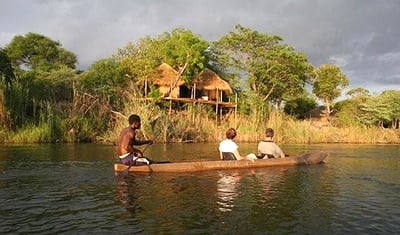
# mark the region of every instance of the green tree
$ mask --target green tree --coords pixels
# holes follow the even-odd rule
[[[12,82],[14,79],[14,73],[12,68],[11,63],[6,52],[3,48],[0,48],[0,126],[4,128],[9,129],[11,124],[8,109],[6,105],[6,97],[9,96],[8,94],[11,87]]]
[[[337,111],[337,114],[335,116],[335,125],[340,126],[354,127],[355,126],[364,125],[359,119],[362,112],[360,109],[360,105],[366,102],[370,98],[369,92],[367,89],[360,87],[349,90],[345,95],[350,96],[350,98],[335,103],[334,107]]]
[[[372,96],[360,105],[360,110],[362,111],[359,117],[360,121],[368,125],[372,125],[376,124],[382,127],[391,125],[394,128],[399,128],[400,112],[400,91],[396,90],[388,90],[390,91],[385,91],[381,94],[376,96]]]
[[[14,73],[11,64],[11,62],[6,52],[3,48],[0,48],[0,81],[4,83],[5,86],[7,86],[11,85],[12,81],[14,78]]]
[[[258,95],[258,97],[264,101],[269,101],[277,105],[278,109],[281,105],[282,101],[292,99],[303,92],[304,88],[310,77],[309,75],[313,69],[312,65],[308,61],[304,54],[295,51],[293,47],[283,44],[280,36],[264,34],[237,24],[236,29],[239,32],[231,32],[227,35],[223,36],[220,40],[214,43],[214,51],[219,61],[226,69],[239,74],[244,74],[247,79],[249,88]]]
[[[165,33],[156,38],[155,42],[160,51],[160,62],[164,62],[174,67],[178,72],[182,76],[183,80],[190,82],[194,75],[198,74],[202,70],[208,65],[209,59],[207,52],[209,45],[208,41],[202,39],[201,36],[193,34],[190,30],[180,28],[176,28],[170,33]]]
[[[76,56],[62,47],[60,43],[42,35],[34,33],[26,33],[28,34],[15,36],[5,48],[7,55],[14,70],[15,77],[12,88],[6,98],[6,103],[13,123],[13,127],[17,128],[30,122],[37,123],[43,121],[43,117],[67,116],[67,112],[70,110],[67,104],[72,101],[73,87],[73,82],[76,76],[75,65],[78,62]]]
[[[9,57],[14,68],[22,71],[37,70],[49,71],[60,68],[62,66],[66,66],[74,69],[77,62],[76,55],[64,49],[60,43],[42,35],[30,32],[24,35],[25,36],[19,35],[15,36],[6,48],[8,56]]]
[[[209,61],[207,50],[210,44],[198,35],[193,34],[190,30],[180,28],[176,28],[170,33],[166,32],[154,38],[146,37],[140,40],[135,44],[130,43],[123,48],[118,50],[116,57],[121,62],[122,66],[127,67],[129,76],[141,83],[153,72],[155,72],[155,68],[162,63],[167,63],[179,72],[175,80],[176,82],[181,78],[189,82],[190,82],[194,75],[198,73],[208,65]]]
[[[284,110],[286,114],[292,115],[298,119],[303,118],[304,118],[306,112],[307,112],[317,107],[317,103],[316,99],[307,92],[304,92],[302,96],[288,101],[285,103]]]
[[[92,141],[96,136],[101,135],[108,131],[114,124],[115,119],[111,113],[115,110],[122,110],[126,95],[122,92],[127,89],[127,83],[129,79],[126,72],[126,68],[122,67],[120,63],[114,58],[106,58],[97,61],[90,66],[87,72],[80,75],[76,82],[74,93],[74,98],[71,115],[69,119],[69,126],[74,129],[75,137],[78,141]]]
[[[116,53],[113,57],[120,63],[122,67],[126,68],[127,72],[127,76],[137,83],[142,83],[146,80],[148,75],[160,64],[160,59],[158,55],[159,54],[157,49],[154,45],[154,39],[149,37],[145,37],[140,39],[135,43],[130,42],[122,48],[118,49]]]
[[[331,106],[333,101],[341,95],[342,89],[346,87],[349,83],[347,78],[345,74],[343,74],[339,67],[335,65],[331,64],[326,64],[321,66],[315,70],[315,79],[313,83],[313,93],[320,99],[324,102],[326,109],[326,114],[328,118],[331,113]]]
[[[126,68],[122,67],[120,63],[112,58],[105,58],[107,59],[102,59],[92,64],[86,73],[82,74],[81,78],[79,81],[79,90],[80,90],[107,102],[107,104],[114,108],[118,110],[121,104],[122,90],[127,84],[128,77],[126,75]]]
[[[392,124],[392,128],[400,129],[400,90],[389,90],[382,93],[385,97],[387,102],[391,103],[390,110],[390,116]]]
[[[355,98],[351,98],[349,99],[343,100],[336,103],[335,104],[334,106],[337,111],[336,116],[335,114],[334,125],[335,125],[339,127],[353,127],[362,125],[364,124],[360,121],[358,117],[359,117],[361,112],[360,109],[360,105],[361,99]]]
[[[360,87],[358,88],[354,88],[350,90],[346,93],[346,95],[350,95],[349,96],[354,98],[357,97],[364,97],[369,96],[369,91],[367,89]]]

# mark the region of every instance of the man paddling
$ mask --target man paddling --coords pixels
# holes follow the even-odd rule
[[[140,141],[136,139],[136,130],[141,128],[141,120],[139,116],[135,114],[133,114],[128,117],[129,126],[123,129],[122,130],[118,138],[118,151],[119,158],[121,163],[126,165],[133,166],[142,165],[151,163],[151,160],[143,156],[143,152],[133,146],[136,145],[153,144],[153,140],[148,140]]]

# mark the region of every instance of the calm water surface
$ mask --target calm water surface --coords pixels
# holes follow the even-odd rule
[[[311,166],[277,167],[249,170],[234,170],[171,174],[114,174],[113,164],[116,160],[114,146],[89,144],[75,145],[26,145],[0,146],[0,234],[154,234],[400,234],[400,145],[292,145],[282,146],[286,153],[293,154],[324,150],[331,154],[324,164]],[[218,158],[216,144],[156,145],[146,148],[146,154],[155,160],[181,161],[214,159]],[[240,144],[240,150],[243,155],[255,150],[255,144]]]

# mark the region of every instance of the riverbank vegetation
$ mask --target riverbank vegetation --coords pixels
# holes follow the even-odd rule
[[[261,33],[237,24],[236,29],[214,42],[209,42],[187,29],[175,29],[155,37],[145,37],[134,43],[129,43],[116,51],[113,56],[96,61],[85,71],[76,70],[77,56],[62,47],[60,43],[40,34],[32,33],[17,36],[4,48],[0,48],[0,143],[114,142],[120,130],[127,125],[127,117],[134,112],[142,117],[142,128],[139,134],[146,138],[154,138],[160,142],[211,142],[223,139],[226,129],[233,127],[238,130],[237,141],[255,142],[263,138],[265,128],[270,127],[275,129],[277,142],[306,144],[315,143],[400,143],[399,121],[400,117],[400,90],[390,90],[377,94],[371,94],[364,88],[357,88],[347,92],[347,99],[335,102],[350,82],[337,64],[326,64],[316,67],[308,62],[306,55],[285,44],[280,36]],[[222,107],[198,102],[172,102],[164,97],[170,97],[179,83],[193,89],[195,77],[205,69],[212,70],[226,81],[233,90],[232,94],[225,94],[224,98],[235,100],[233,108]],[[152,83],[157,67],[164,62],[176,70],[176,76],[171,81],[169,90],[163,91]],[[318,101],[325,105],[319,110]]]

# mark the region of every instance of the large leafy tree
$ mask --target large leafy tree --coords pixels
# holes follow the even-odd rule
[[[366,88],[361,87],[355,88],[354,88],[350,90],[345,94],[348,95],[353,98],[360,98],[369,96],[369,92]]]
[[[112,58],[106,58],[98,61],[93,64],[86,73],[82,74],[81,78],[79,81],[79,90],[87,93],[91,95],[91,96],[95,96],[107,102],[108,105],[113,106],[118,106],[122,95],[121,90],[127,83],[126,69],[121,66],[119,62]]]
[[[347,87],[349,83],[347,78],[345,74],[341,70],[338,66],[331,64],[325,64],[318,67],[315,71],[315,79],[313,83],[313,93],[320,99],[324,102],[326,109],[326,115],[329,117],[331,113],[331,106],[333,101],[341,95],[343,88]]]
[[[18,35],[14,37],[5,49],[13,69],[15,76],[12,89],[7,97],[6,102],[13,121],[13,126],[18,127],[30,121],[39,122],[49,116],[47,113],[52,113],[58,110],[57,114],[66,116],[69,109],[68,105],[72,100],[73,84],[76,74],[75,67],[77,60],[76,55],[63,48],[60,43],[40,34],[32,33],[28,33],[24,35]]]
[[[62,66],[66,66],[74,69],[77,62],[77,58],[75,54],[64,49],[60,43],[42,35],[30,32],[24,35],[16,35],[6,47],[7,52],[12,64],[15,69],[28,71],[31,70],[37,71],[35,70],[49,71],[53,69],[57,69]]]
[[[383,92],[382,95],[386,101],[387,102],[391,104],[390,107],[390,112],[389,116],[391,120],[392,126],[394,128],[400,128],[400,90],[390,90]]]
[[[4,49],[0,48],[0,127],[7,128],[7,130],[10,126],[9,114],[5,103],[6,102],[5,98],[7,95],[11,86],[11,84],[14,78],[14,75],[10,60],[9,59]]]
[[[3,82],[5,86],[9,86],[14,78],[14,73],[11,64],[11,62],[6,52],[3,48],[0,48],[0,82]]]
[[[213,48],[219,63],[228,70],[244,75],[247,79],[250,89],[258,95],[262,100],[275,103],[279,108],[283,100],[293,99],[298,94],[302,94],[305,86],[309,79],[309,75],[312,71],[313,67],[307,60],[304,54],[295,51],[293,47],[286,45],[282,43],[282,38],[276,35],[270,35],[258,32],[240,25],[236,25],[237,32],[231,32],[227,35],[223,36],[219,41],[215,42],[215,47]]]
[[[107,131],[113,124],[114,119],[111,113],[114,110],[120,110],[124,101],[122,90],[126,87],[128,77],[126,76],[126,72],[119,62],[112,58],[106,58],[97,61],[90,66],[87,72],[80,74],[75,86],[73,103],[71,116],[69,120],[71,125],[77,134],[76,138],[87,141],[93,139],[93,135],[98,135]]]
[[[304,118],[306,113],[311,110],[317,107],[317,103],[316,98],[309,93],[309,92],[305,91],[302,95],[302,96],[297,97],[294,99],[287,101],[284,107],[284,109],[285,113],[289,114],[299,119]]]
[[[367,89],[360,87],[357,88],[354,88],[350,90],[345,94],[351,97],[350,98],[335,103],[334,107],[338,111],[335,117],[335,125],[340,126],[353,126],[362,125],[366,123],[361,122],[359,117],[362,113],[360,106],[367,101],[370,97],[369,92]]]
[[[125,46],[119,49],[118,50],[114,57],[121,65],[127,69],[127,75],[134,81],[138,82],[142,82],[145,80],[149,73],[153,72],[155,67],[159,65],[160,61],[157,49],[154,45],[154,39],[149,37],[145,37],[140,39],[135,43],[130,42]]]
[[[209,59],[207,55],[207,50],[210,44],[205,40],[204,40],[198,35],[193,34],[190,30],[178,28],[179,29],[175,29],[170,33],[165,33],[159,36],[156,40],[157,48],[160,48],[160,57],[162,61],[172,66],[181,74],[183,79],[190,82],[194,75],[198,74],[199,72],[207,66]]]
[[[0,48],[0,126],[6,128],[10,126],[9,116],[5,102],[6,93],[8,92],[12,82],[14,79],[14,74],[9,57],[8,56],[3,48]]]
[[[360,121],[367,125],[371,125],[376,124],[380,126],[389,125],[391,124],[393,128],[399,128],[400,112],[400,91],[396,90],[388,90],[377,96],[372,96],[364,102],[360,104],[361,113],[359,116]]]
[[[139,40],[136,44],[130,43],[123,48],[119,49],[115,56],[120,61],[122,65],[128,69],[128,75],[140,83],[149,77],[147,76],[156,70],[154,69],[163,62],[168,64],[178,71],[177,81],[181,78],[189,82],[196,73],[208,66],[209,60],[207,50],[210,44],[198,35],[193,34],[190,30],[178,28],[171,31],[171,33],[167,32],[162,34],[154,38],[146,37]]]

